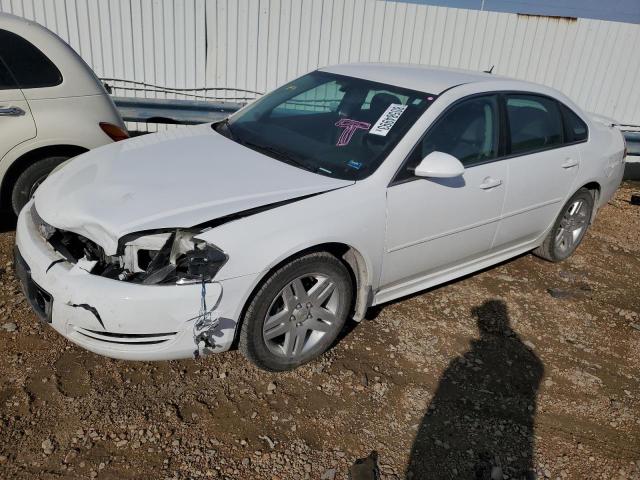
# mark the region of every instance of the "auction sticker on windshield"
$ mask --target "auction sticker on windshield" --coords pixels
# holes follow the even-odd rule
[[[370,134],[382,136],[386,136],[391,129],[406,109],[408,105],[398,104],[391,104],[374,125],[369,132]]]

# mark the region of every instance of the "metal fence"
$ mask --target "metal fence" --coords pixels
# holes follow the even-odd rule
[[[427,64],[482,70],[494,66],[494,73],[546,84],[565,92],[586,110],[612,117],[624,123],[640,124],[640,48],[640,25],[597,20],[556,18],[448,8],[393,1],[368,0],[0,0],[0,10],[34,19],[56,32],[76,49],[100,77],[113,84],[115,95],[167,99],[216,100],[236,102],[247,101],[307,71],[329,64],[358,61],[374,61]]]

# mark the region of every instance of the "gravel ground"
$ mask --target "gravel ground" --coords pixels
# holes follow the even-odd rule
[[[36,320],[28,308],[12,272],[13,223],[5,217],[0,237],[0,478],[124,478],[345,479],[353,462],[377,449],[382,479],[409,478],[558,478],[589,479],[640,478],[640,212],[629,200],[632,192],[640,190],[640,184],[625,183],[597,219],[577,253],[566,262],[554,264],[526,255],[463,279],[375,309],[367,321],[349,328],[334,348],[318,360],[290,373],[272,374],[256,370],[236,351],[190,361],[143,363],[110,360],[79,349]]]

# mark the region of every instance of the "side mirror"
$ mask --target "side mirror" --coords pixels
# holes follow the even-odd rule
[[[458,159],[451,155],[438,151],[434,151],[426,156],[415,169],[415,175],[419,177],[442,178],[452,178],[460,176],[464,173],[464,167]]]

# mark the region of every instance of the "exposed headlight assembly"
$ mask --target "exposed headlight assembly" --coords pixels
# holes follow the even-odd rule
[[[229,257],[216,246],[194,238],[201,231],[177,230],[170,233],[162,233],[140,236],[126,243],[121,263],[124,268],[125,278],[120,275],[121,279],[149,285],[156,284],[176,284],[183,285],[211,281],[226,262]]]
[[[62,252],[68,260],[74,262],[83,257],[93,263],[90,270],[92,274],[128,282],[149,285],[184,285],[211,281],[228,260],[227,255],[217,247],[194,237],[203,232],[199,230],[185,230],[181,229],[132,234],[122,238],[116,255],[106,255],[101,247],[78,235],[68,232],[59,231],[42,220],[33,207],[31,213],[34,222],[43,237],[53,243],[53,238],[59,232],[63,232],[63,238],[51,245]]]
[[[41,235],[45,240],[49,240],[55,233],[56,231],[55,227],[52,226],[43,220],[38,213],[34,205],[32,205],[29,213],[30,213],[33,222]]]

